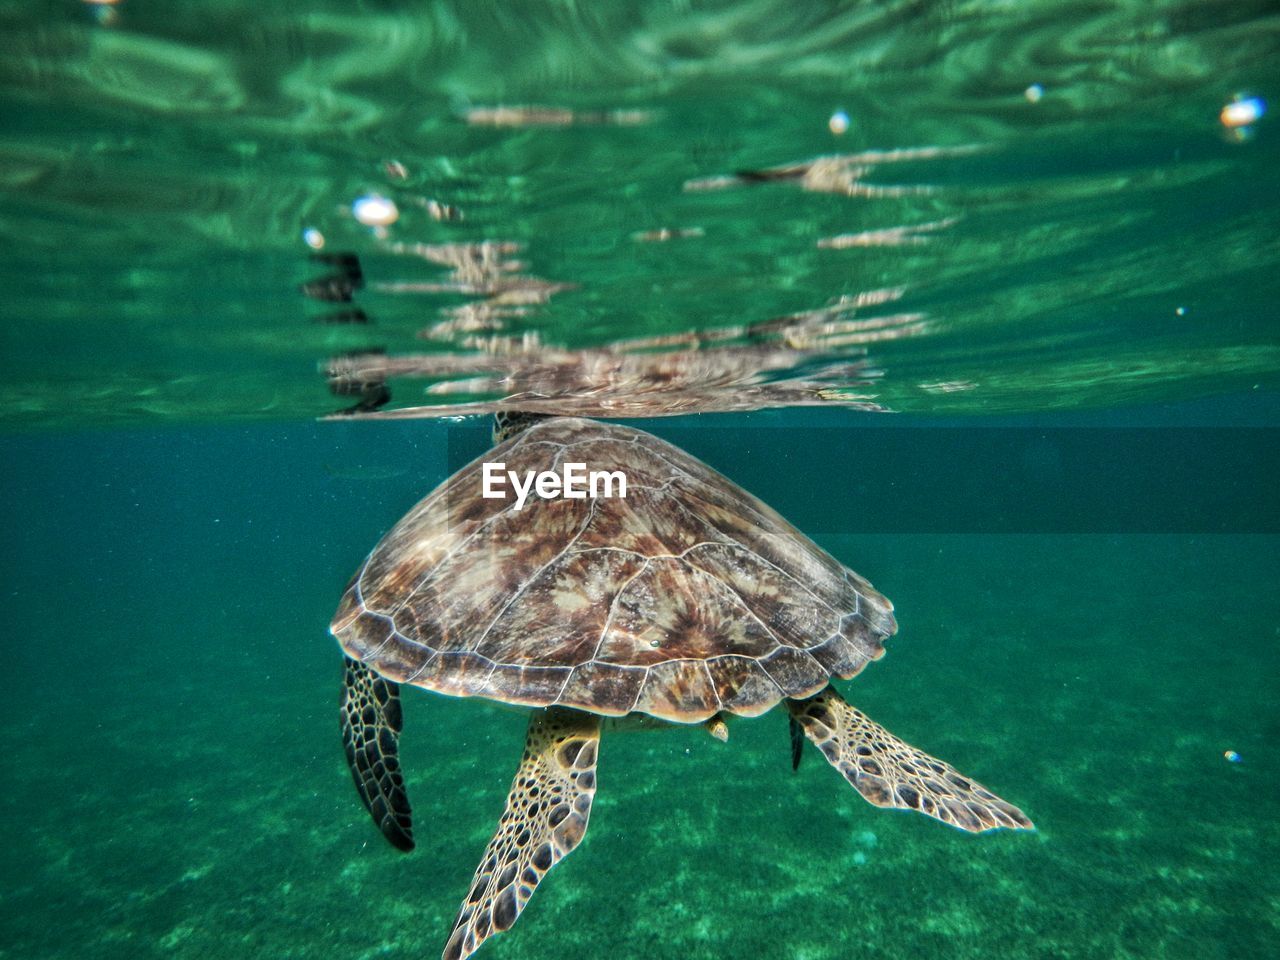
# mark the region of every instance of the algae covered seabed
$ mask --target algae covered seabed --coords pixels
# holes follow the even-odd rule
[[[488,956],[757,957],[1263,957],[1279,933],[1277,703],[1280,558],[1275,535],[866,533],[836,513],[820,542],[894,599],[902,628],[885,658],[843,689],[878,721],[1021,805],[1038,824],[1035,834],[966,835],[915,815],[874,810],[812,751],[792,775],[782,713],[734,724],[728,745],[689,728],[605,737],[598,798],[586,841],[540,888],[515,930],[483,948]],[[344,581],[381,531],[445,473],[439,445],[383,435],[367,440],[369,450],[404,449],[411,469],[333,469],[335,451],[352,449],[326,425],[205,428],[6,438],[4,498],[8,695],[0,706],[6,790],[1,791],[0,957],[435,957],[498,814],[521,747],[524,718],[500,707],[409,692],[403,750],[418,825],[419,849],[407,857],[386,846],[357,805],[337,737],[337,654],[325,626]]]

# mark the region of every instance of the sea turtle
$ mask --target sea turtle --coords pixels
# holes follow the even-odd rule
[[[864,797],[877,806],[914,809],[967,831],[1032,827],[1022,812],[953,768],[901,741],[847,703],[829,680],[850,678],[883,653],[882,641],[897,631],[891,603],[860,576],[835,560],[766,505],[685,452],[639,429],[578,418],[499,414],[493,450],[456,473],[407,513],[373,550],[345,591],[330,628],[346,655],[340,721],[347,757],[360,796],[387,840],[404,851],[413,848],[410,808],[396,751],[402,725],[399,684],[533,708],[524,749],[498,828],[481,861],[443,950],[445,960],[468,957],[488,936],[509,929],[545,873],[583,840],[595,792],[598,742],[605,717],[704,725],[725,739],[725,716],[758,717],[782,700],[790,713],[793,766],[807,737]],[[528,498],[523,504],[504,486],[502,499],[483,496],[486,460],[516,473],[550,471],[567,463],[625,474],[625,496]]]

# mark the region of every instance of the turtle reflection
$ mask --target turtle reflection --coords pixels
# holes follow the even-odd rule
[[[865,310],[890,304],[903,297],[903,288],[885,288],[837,298],[824,307],[744,325],[618,341],[606,347],[576,350],[542,346],[534,336],[487,339],[483,353],[436,353],[390,356],[375,353],[330,359],[326,369],[332,390],[342,394],[346,383],[384,382],[392,378],[428,380],[427,394],[466,398],[452,402],[355,414],[381,418],[413,418],[517,410],[540,413],[611,417],[649,417],[694,413],[747,411],[779,407],[832,405],[864,410],[883,410],[868,390],[881,374],[865,355],[866,344],[919,335],[928,329],[928,319],[920,312],[894,312],[863,316]]]

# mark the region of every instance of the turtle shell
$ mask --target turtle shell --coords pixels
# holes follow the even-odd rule
[[[563,705],[613,717],[637,711],[675,722],[697,722],[723,711],[746,716],[760,715],[784,697],[805,697],[823,688],[831,677],[849,678],[883,654],[882,641],[897,630],[890,602],[759,500],[687,453],[639,429],[576,418],[553,418],[536,423],[463,468],[414,507],[377,545],[346,589],[330,629],[346,653],[391,679],[455,696],[478,696],[525,706]],[[508,481],[500,499],[482,497],[483,463],[500,462],[523,479],[525,471],[562,473],[564,463],[585,464],[585,471],[623,471],[626,496],[542,499],[532,491],[520,510]]]

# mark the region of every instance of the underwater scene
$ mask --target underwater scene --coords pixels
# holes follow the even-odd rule
[[[523,2],[0,2],[0,359],[0,542],[7,696],[0,700],[0,960],[243,958],[879,958],[1267,958],[1280,942],[1280,459],[1280,18],[1272,2],[1005,0]]]

